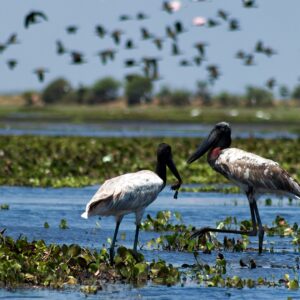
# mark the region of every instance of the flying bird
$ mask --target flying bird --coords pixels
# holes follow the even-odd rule
[[[191,65],[193,65],[191,61],[190,63],[190,61],[186,59],[183,59],[179,61],[179,65],[183,67],[193,66]]]
[[[238,59],[240,59],[244,60],[247,54],[242,50],[240,50],[236,53],[235,57]]]
[[[111,36],[115,44],[119,45],[120,43],[121,34],[122,36],[123,32],[120,30],[114,30],[111,34]]]
[[[128,15],[123,15],[119,16],[119,21],[127,21],[133,19]]]
[[[69,34],[76,34],[78,30],[78,27],[75,25],[70,25],[66,27],[66,32]]]
[[[33,24],[36,24],[40,22],[40,20],[42,20],[47,21],[48,19],[46,15],[43,12],[39,11],[32,11],[26,15],[25,18],[24,22],[24,26],[26,29]]]
[[[128,49],[135,49],[136,47],[132,39],[127,39],[125,43],[125,48]]]
[[[116,50],[109,48],[104,50],[103,50],[99,52],[98,51],[98,56],[99,56],[102,62],[102,64],[106,64],[108,60],[114,61],[115,57]]]
[[[195,56],[193,59],[193,60],[197,66],[201,66],[201,65],[203,61],[203,57],[201,56]]]
[[[174,43],[172,45],[172,49],[171,54],[175,56],[178,55],[182,54],[179,48],[178,44]]]
[[[142,39],[145,40],[152,38],[152,35],[150,33],[147,28],[143,27],[140,29],[141,33]]]
[[[228,13],[225,11],[221,9],[220,8],[217,12],[217,16],[224,20],[224,21],[228,21],[227,20],[229,16],[229,13]]]
[[[95,28],[96,35],[101,38],[103,38],[106,34],[107,32],[105,28],[101,25],[96,25]]]
[[[84,57],[83,57],[84,55],[80,52],[76,51],[72,51],[71,54],[72,64],[81,64],[85,63]]]
[[[254,60],[254,55],[252,54],[246,54],[244,58],[244,65],[248,66],[252,66],[255,65]]]
[[[244,7],[247,8],[253,8],[257,7],[257,6],[255,2],[255,0],[242,0],[243,4]]]
[[[18,44],[19,42],[17,38],[17,34],[15,33],[14,33],[10,35],[6,43],[6,45],[11,45]]]
[[[230,19],[228,25],[230,27],[228,27],[230,31],[235,31],[240,30],[240,25],[238,20],[236,19]]]
[[[8,61],[7,59],[7,65],[10,70],[13,70],[17,65],[17,60],[13,59],[9,59]]]
[[[166,168],[167,166],[178,180],[171,188],[177,192],[182,182],[181,178],[173,161],[171,148],[168,144],[162,143],[157,147],[157,160],[155,172],[148,170],[144,170],[133,173],[129,173],[107,180],[103,184],[92,198],[87,204],[85,212],[81,216],[86,219],[92,216],[114,216],[116,221],[116,225],[114,234],[110,249],[110,261],[113,265],[114,249],[119,227],[124,215],[131,213],[135,213],[136,219],[136,228],[133,249],[136,253],[137,248],[140,225],[145,208],[155,200],[166,184],[167,176]]]
[[[218,66],[214,65],[208,65],[206,68],[209,74],[209,81],[212,83],[220,77],[220,72]]]
[[[46,70],[48,69],[42,68],[38,68],[33,71],[37,76],[38,80],[41,82],[43,82],[45,78],[45,73],[50,71]]]
[[[161,38],[155,38],[154,37],[153,42],[157,48],[158,50],[162,50],[163,44],[163,39]]]
[[[282,194],[298,198],[300,198],[300,184],[294,179],[276,162],[237,148],[230,148],[231,142],[231,128],[229,124],[225,122],[220,122],[214,126],[208,137],[199,145],[197,150],[191,155],[187,161],[190,164],[198,159],[208,152],[207,160],[210,166],[217,172],[221,174],[231,181],[239,186],[245,193],[248,199],[253,229],[249,231],[247,230],[233,230],[210,228],[208,227],[195,231],[191,237],[192,238],[202,235],[207,232],[218,232],[239,234],[253,236],[258,236],[259,242],[259,253],[261,253],[263,244],[264,230],[261,221],[257,205],[258,196],[264,193]]]
[[[163,3],[163,7],[162,7],[166,12],[171,13],[179,11],[181,7],[181,2],[179,1],[173,0],[175,1],[164,1]]]
[[[194,45],[194,46],[198,51],[201,57],[204,57],[205,55],[205,49],[208,45],[207,43],[203,42],[199,42]]]
[[[7,46],[7,44],[4,44],[0,43],[0,54],[6,50]]]
[[[272,90],[276,84],[276,79],[273,77],[272,77],[266,81],[266,85],[268,89]]]
[[[278,53],[273,49],[270,47],[265,47],[263,51],[263,53],[269,57],[273,56],[274,55]]]
[[[210,28],[215,27],[221,24],[217,21],[211,18],[209,18],[206,22],[207,26]]]
[[[181,21],[177,21],[174,23],[174,27],[177,34],[179,34],[184,32],[187,30],[185,30],[183,25]]]
[[[125,67],[131,67],[138,66],[138,62],[137,64],[136,60],[132,59],[126,59],[124,63]]]
[[[200,26],[198,27],[203,26],[205,25],[207,21],[206,18],[198,16],[198,17],[193,18],[192,22],[194,26]]]
[[[167,37],[171,38],[173,41],[176,41],[177,37],[177,35],[175,31],[176,30],[173,30],[169,25],[168,27],[167,25],[166,30]]]
[[[144,20],[149,18],[147,15],[142,12],[138,12],[136,16],[136,19],[139,20]]]
[[[56,52],[58,55],[62,55],[62,54],[66,53],[66,50],[63,44],[60,40],[57,40],[56,43]]]
[[[255,46],[255,52],[259,53],[263,53],[264,49],[264,45],[262,41],[260,40],[258,41],[257,42]]]

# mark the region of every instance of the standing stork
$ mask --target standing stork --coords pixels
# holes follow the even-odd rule
[[[231,129],[229,124],[225,122],[221,122],[216,125],[205,140],[200,144],[198,148],[190,157],[187,162],[190,164],[208,152],[207,160],[210,166],[216,171],[220,173],[228,179],[238,185],[246,194],[249,202],[253,229],[249,231],[245,230],[228,230],[205,227],[193,233],[192,238],[203,235],[207,231],[240,234],[252,236],[257,236],[257,226],[258,224],[259,253],[261,253],[263,243],[264,231],[259,214],[256,201],[258,196],[263,193],[285,194],[293,197],[300,198],[300,184],[288,174],[285,170],[280,167],[278,163],[251,153],[235,148],[230,148],[231,142]]]
[[[81,216],[87,219],[88,217],[97,215],[104,216],[114,216],[116,220],[116,226],[110,250],[110,258],[111,264],[113,263],[114,249],[119,227],[124,215],[131,213],[135,213],[136,219],[136,229],[133,250],[136,251],[137,247],[140,224],[145,208],[154,201],[165,186],[167,177],[166,172],[166,165],[178,180],[178,182],[170,187],[176,191],[174,197],[175,199],[177,196],[177,192],[182,182],[181,178],[173,161],[171,148],[167,143],[162,143],[158,145],[157,154],[157,161],[155,173],[149,170],[144,170],[133,173],[128,173],[105,181],[103,185],[99,189],[86,206],[86,210]]]

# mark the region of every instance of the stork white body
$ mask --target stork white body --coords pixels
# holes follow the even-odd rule
[[[136,251],[137,247],[140,224],[145,208],[156,199],[161,190],[165,187],[167,178],[167,166],[178,180],[178,182],[170,187],[174,190],[176,190],[175,197],[182,182],[180,175],[173,161],[171,147],[165,143],[161,143],[157,149],[157,156],[156,171],[154,172],[148,170],[144,170],[133,173],[129,173],[115,177],[104,182],[104,183],[88,203],[87,203],[85,211],[81,216],[84,218],[88,218],[91,216],[114,216],[116,220],[116,225],[114,234],[110,249],[110,256],[111,264],[113,264],[114,251],[114,247],[120,224],[124,215],[131,213],[135,213],[136,217],[136,229],[133,249]]]
[[[155,200],[160,192],[164,187],[164,182],[157,174],[149,170],[143,170],[135,173],[129,173],[107,180],[98,190],[89,202],[87,203],[85,212],[81,216],[85,218],[98,215],[103,216],[114,216],[118,219],[129,213],[136,213],[136,222],[139,223],[143,215],[145,208]]]

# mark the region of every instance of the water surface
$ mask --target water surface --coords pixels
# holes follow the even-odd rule
[[[82,188],[63,188],[59,189],[45,188],[0,187],[0,203],[6,203],[10,204],[10,209],[0,211],[0,228],[7,227],[7,234],[17,238],[21,235],[25,235],[30,239],[43,239],[48,243],[77,243],[83,246],[98,249],[112,236],[115,223],[112,217],[104,218],[100,220],[96,217],[85,220],[80,217],[85,205],[98,188],[97,186]],[[258,299],[286,299],[289,295],[294,299],[300,299],[300,292],[292,292],[285,288],[270,288],[264,287],[252,289],[203,288],[192,282],[187,282],[185,286],[178,285],[171,287],[150,284],[139,288],[128,285],[103,285],[103,290],[96,295],[89,296],[90,299],[181,299],[185,297],[189,299],[209,298],[214,299],[250,299],[254,297]],[[236,216],[238,220],[249,219],[249,208],[245,196],[238,194],[202,193],[180,193],[177,200],[172,199],[172,194],[167,186],[155,202],[150,205],[145,212],[155,216],[158,210],[168,210],[177,211],[181,213],[186,224],[192,224],[197,227],[208,226],[215,226],[217,221],[223,220],[228,216]],[[296,258],[299,258],[299,252],[293,248],[290,238],[270,237],[265,237],[264,248],[269,249],[273,242],[275,253],[265,252],[259,256],[256,251],[244,253],[223,252],[228,263],[227,272],[229,276],[237,275],[246,278],[256,278],[261,277],[271,280],[277,280],[281,278],[287,273],[294,277],[294,273],[292,269],[295,265]],[[86,297],[76,288],[69,288],[62,291],[58,291],[45,289],[8,291],[0,289],[0,299],[82,299]],[[284,216],[289,223],[299,222],[299,202],[293,201],[291,205],[286,199],[281,200],[277,198],[272,198],[273,206],[264,206],[264,198],[258,203],[263,224],[271,225],[277,214]],[[193,254],[187,253],[171,252],[147,249],[146,242],[160,234],[141,231],[140,236],[140,246],[147,260],[161,258],[180,267],[183,263],[194,264]],[[125,240],[119,239],[117,244],[132,247],[135,227],[133,214],[124,217],[120,227],[120,234],[125,232]],[[259,267],[255,269],[240,268],[239,261],[242,257],[246,262],[253,258]],[[206,263],[214,264],[217,253],[214,252],[210,255],[200,253],[201,260]],[[63,230],[59,229],[59,223],[62,218],[67,220],[70,229]],[[257,247],[257,237],[250,237],[250,246]],[[46,221],[50,224],[50,229],[45,229],[43,225]],[[222,241],[222,235],[218,236]]]

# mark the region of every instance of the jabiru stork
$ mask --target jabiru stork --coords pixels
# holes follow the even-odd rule
[[[144,170],[133,173],[129,173],[106,180],[87,204],[85,212],[81,216],[86,219],[92,216],[114,216],[116,221],[116,225],[113,238],[110,249],[110,260],[112,265],[114,254],[114,248],[120,224],[124,215],[131,213],[135,213],[136,219],[136,229],[133,249],[136,253],[140,224],[145,208],[155,200],[160,192],[165,187],[167,178],[166,167],[167,165],[178,181],[170,188],[176,191],[174,197],[175,199],[182,182],[180,175],[173,161],[171,147],[165,143],[160,143],[157,149],[157,160],[155,173],[149,170]]]
[[[240,187],[245,192],[249,202],[251,216],[253,229],[249,231],[245,230],[228,230],[205,227],[193,233],[191,239],[200,236],[207,232],[218,232],[239,234],[253,236],[258,236],[259,242],[259,253],[262,253],[262,249],[264,233],[264,229],[262,225],[256,201],[259,195],[265,193],[282,194],[297,198],[300,198],[300,184],[288,174],[288,172],[281,168],[277,162],[256,155],[236,148],[230,148],[231,142],[231,129],[229,124],[225,122],[220,122],[214,126],[208,137],[201,143],[196,151],[191,155],[187,161],[190,164],[198,159],[208,152],[207,161],[212,168]]]

